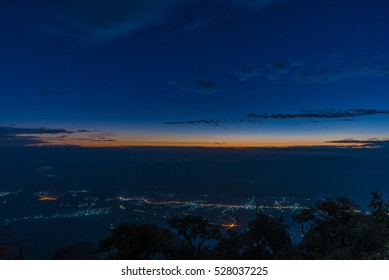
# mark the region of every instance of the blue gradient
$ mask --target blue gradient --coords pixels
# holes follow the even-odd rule
[[[260,147],[262,139],[283,139],[286,146],[291,138],[309,141],[315,138],[318,143],[331,140],[377,138],[384,141],[388,136],[389,114],[383,113],[346,118],[261,119],[256,123],[241,122],[237,123],[225,120],[246,118],[248,114],[296,114],[302,110],[316,110],[330,109],[340,111],[359,109],[389,111],[389,39],[387,35],[389,2],[384,0],[360,1],[333,0],[237,1],[133,1],[83,1],[24,1],[2,1],[0,12],[0,59],[1,63],[0,74],[0,127],[33,128],[58,128],[68,130],[86,130],[94,132],[81,136],[93,139],[104,135],[120,142],[136,139],[136,143],[144,141],[204,141],[206,146],[212,138],[216,141],[240,143],[256,138]],[[166,122],[183,122],[209,119],[226,121],[220,125],[167,125]],[[64,136],[62,144],[74,144],[77,138],[74,133]]]

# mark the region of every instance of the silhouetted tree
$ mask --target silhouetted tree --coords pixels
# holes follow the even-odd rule
[[[388,203],[382,200],[382,195],[374,191],[372,200],[369,206],[373,210],[371,215],[362,214],[359,209],[359,205],[347,198],[327,199],[319,201],[310,209],[306,209],[294,216],[295,220],[308,227],[306,231],[302,226],[302,240],[298,247],[301,258],[308,259],[353,259],[382,258],[388,251],[389,232],[388,211]]]
[[[303,210],[298,214],[294,216],[294,220],[302,224],[302,234],[303,238],[299,247],[302,258],[313,259],[341,259],[346,258],[350,253],[349,251],[355,241],[355,237],[356,231],[351,231],[352,228],[356,226],[355,222],[356,217],[362,216],[359,210],[359,205],[347,198],[342,197],[334,199],[330,198],[318,201],[312,208]],[[308,231],[304,231],[304,225],[308,226]]]
[[[19,260],[24,259],[26,258],[27,246],[25,242],[21,241],[15,242],[13,232],[11,228],[9,228],[1,232],[0,230],[0,260],[3,259],[12,259]]]
[[[222,230],[217,243],[213,250],[213,259],[228,259],[235,260],[241,258],[241,253],[243,245],[242,233],[239,228],[234,228],[230,229]]]
[[[389,219],[389,200],[385,201],[384,202],[383,195],[377,191],[373,191],[375,192],[372,192],[372,198],[370,202],[368,207],[371,209],[371,214],[374,219],[380,222],[384,223],[388,223]]]
[[[372,197],[371,201],[368,206],[371,210],[371,215],[366,217],[366,226],[367,230],[365,231],[369,236],[365,242],[369,243],[364,246],[369,248],[369,250],[365,250],[365,258],[370,259],[389,259],[389,199],[384,200],[383,195],[376,191],[372,192]]]
[[[56,251],[52,254],[51,259],[56,260],[90,260],[97,259],[96,252],[96,248],[95,244],[88,242],[83,242],[81,243],[80,243],[69,245]]]
[[[6,260],[4,259],[9,259],[10,255],[10,251],[11,251],[13,247],[13,243],[12,232],[10,229],[8,229],[0,233],[0,259]]]
[[[186,241],[180,245],[179,252],[179,258],[190,259],[196,259],[211,258],[211,247],[204,243],[207,241],[215,240],[219,238],[220,234],[219,226],[214,225],[210,224],[206,218],[199,216],[187,215],[182,218],[176,216],[170,219],[168,223],[171,227],[177,230],[178,235],[182,237]]]
[[[99,245],[98,252],[107,252],[109,259],[168,259],[173,255],[173,235],[169,230],[161,228],[155,225],[145,224],[141,225],[137,224],[120,224],[117,229],[112,230],[111,235],[105,239],[101,240]]]
[[[257,211],[254,219],[248,223],[247,227],[224,229],[217,225],[210,224],[206,218],[200,216],[188,215],[181,217],[172,217],[167,224],[176,231],[178,235],[167,229],[163,229],[155,225],[123,224],[113,231],[109,237],[100,241],[99,252],[106,252],[111,259],[389,259],[389,200],[384,200],[382,194],[373,191],[370,204],[371,214],[364,214],[357,203],[347,198],[329,198],[318,201],[310,208],[304,209],[294,216],[294,220],[301,224],[302,241],[298,244],[293,245],[288,231],[289,226],[283,222],[282,218],[269,216]]]
[[[255,219],[249,222],[247,230],[242,236],[243,244],[241,256],[244,259],[286,259],[291,258],[292,244],[290,235],[288,231],[288,225],[286,225],[281,217],[273,217],[257,212]]]

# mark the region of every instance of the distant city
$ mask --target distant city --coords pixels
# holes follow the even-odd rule
[[[308,207],[314,201],[310,198],[286,197],[274,197],[258,198],[254,197],[243,199],[239,202],[233,202],[225,197],[211,197],[207,194],[202,194],[193,199],[185,198],[182,194],[168,193],[152,193],[145,195],[131,195],[124,192],[115,196],[109,197],[98,196],[88,189],[75,189],[56,194],[48,191],[31,192],[22,189],[12,192],[0,191],[0,202],[5,210],[1,216],[3,225],[11,225],[15,223],[28,223],[37,220],[44,220],[48,222],[53,219],[76,219],[82,217],[109,215],[111,219],[120,222],[123,217],[133,217],[134,221],[152,222],[155,215],[166,220],[175,215],[183,215],[187,213],[201,214],[208,213],[210,220],[223,226],[235,227],[239,225],[239,219],[250,216],[256,211],[291,213]],[[11,211],[15,208],[26,209],[26,211]]]

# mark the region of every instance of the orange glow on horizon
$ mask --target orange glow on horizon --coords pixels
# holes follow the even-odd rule
[[[372,148],[376,148],[372,146],[366,146],[363,140],[357,143],[341,143],[327,142],[336,139],[361,139],[361,137],[353,137],[349,135],[327,135],[323,136],[313,135],[301,135],[297,136],[279,135],[275,136],[257,135],[238,135],[234,134],[228,135],[181,135],[177,134],[171,135],[164,135],[160,134],[152,135],[134,135],[122,134],[94,139],[94,135],[83,134],[82,136],[66,135],[66,139],[62,138],[59,139],[48,135],[37,135],[36,138],[43,142],[31,146],[72,146],[96,148],[143,147],[195,147],[218,148],[236,148],[240,149],[253,148],[279,148],[302,147],[323,147]]]
[[[295,140],[289,141],[285,139],[284,141],[273,141],[275,142],[261,141],[231,141],[223,143],[197,142],[185,141],[180,142],[174,141],[130,141],[120,140],[112,142],[97,142],[75,141],[66,141],[66,143],[57,141],[49,141],[42,144],[38,144],[33,146],[75,146],[89,148],[105,148],[138,147],[193,147],[216,148],[239,148],[243,149],[248,148],[280,148],[303,147],[321,147],[358,148],[376,148],[374,147],[365,147],[363,143],[354,144],[340,143],[329,143],[325,141],[304,140],[298,141]]]

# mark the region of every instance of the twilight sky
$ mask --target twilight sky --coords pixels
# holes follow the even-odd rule
[[[235,147],[254,146],[337,145],[373,147],[389,139],[389,2],[385,0],[185,0],[3,0],[0,5],[0,146],[51,145],[108,146],[131,146],[135,145]]]

